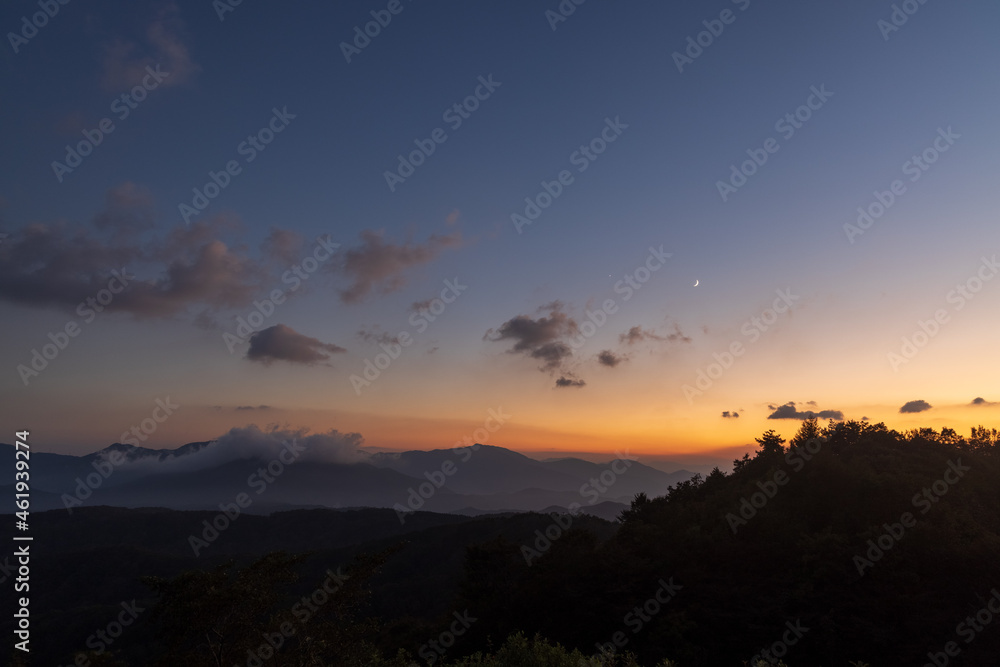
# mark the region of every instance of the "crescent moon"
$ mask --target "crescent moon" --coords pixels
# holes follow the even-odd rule
[[[696,281],[693,286],[696,287],[698,286],[700,281],[697,278]]]

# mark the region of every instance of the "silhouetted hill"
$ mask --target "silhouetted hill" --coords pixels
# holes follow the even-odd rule
[[[991,665],[1000,653],[1000,633],[988,628],[966,645],[970,632],[959,625],[987,604],[1000,582],[1000,448],[996,431],[965,440],[948,429],[900,434],[875,425],[847,421],[809,435],[809,421],[789,448],[772,431],[757,440],[762,447],[755,457],[736,461],[733,474],[718,472],[680,484],[663,498],[639,497],[632,503],[616,536],[605,543],[578,541],[574,549],[554,548],[528,568],[511,545],[481,552],[467,571],[465,606],[486,610],[467,640],[474,647],[486,647],[486,635],[505,636],[520,629],[586,651],[622,627],[630,611],[652,597],[662,579],[684,587],[635,634],[624,628],[629,647],[646,665],[667,656],[685,665],[737,664],[780,639],[789,622],[809,628],[784,659],[790,665],[844,665],[859,658],[874,664],[923,664],[951,640],[961,647],[964,664]],[[502,600],[487,582],[504,582]]]
[[[594,657],[602,646],[635,653],[640,664],[652,666],[668,658],[690,667],[741,664],[777,645],[788,665],[823,666],[925,664],[950,646],[966,665],[992,665],[1000,651],[999,614],[988,609],[1000,596],[1000,433],[977,428],[967,439],[948,429],[897,433],[880,424],[834,422],[822,429],[811,419],[788,444],[771,431],[758,438],[758,453],[736,461],[730,475],[718,470],[677,484],[661,497],[638,494],[626,508],[604,499],[569,515],[558,503],[547,506],[553,514],[503,513],[474,517],[385,509],[288,511],[265,516],[240,514],[214,536],[206,525],[228,523],[221,513],[102,507],[32,514],[35,630],[54,639],[40,647],[47,664],[68,663],[89,634],[112,619],[123,599],[154,609],[114,646],[126,664],[210,664],[190,628],[226,626],[232,609],[257,609],[228,631],[229,653],[239,663],[332,568],[349,567],[355,582],[328,607],[331,620],[311,625],[282,649],[284,657],[314,655],[314,663],[405,667],[461,613],[476,618],[449,647],[443,665],[545,664],[572,667],[590,655],[594,664],[612,665],[608,656]],[[366,465],[345,468],[413,480],[399,471]],[[458,661],[478,651],[499,656],[495,661]],[[587,467],[569,460],[559,473],[578,474]],[[621,524],[587,516],[587,512],[621,515]],[[535,488],[490,497],[540,496]],[[328,480],[333,473],[319,465],[306,472]],[[290,559],[276,551],[304,554]],[[462,500],[473,496],[440,494]]]
[[[193,568],[210,570],[234,557],[242,565],[273,551],[311,554],[303,565],[302,595],[311,591],[327,570],[347,566],[356,555],[396,549],[372,583],[371,612],[404,628],[418,640],[438,630],[432,623],[438,615],[450,613],[462,577],[466,547],[500,538],[527,543],[554,521],[551,516],[533,513],[475,518],[415,511],[401,523],[396,513],[388,508],[341,511],[327,509],[281,512],[268,516],[240,515],[194,553],[191,536],[205,538],[205,522],[213,523],[219,513],[157,509],[130,509],[100,506],[79,508],[71,515],[62,510],[32,514],[32,603],[34,636],[47,639],[32,646],[36,664],[71,664],[74,650],[84,649],[85,639],[114,619],[122,601],[133,600],[148,609],[154,602],[150,588],[141,581],[148,576],[171,578]],[[154,641],[147,614],[115,646],[131,656],[143,655],[142,643]],[[617,527],[595,517],[579,517],[575,523],[608,538]],[[9,615],[0,626],[10,633]],[[139,658],[134,664],[150,664]],[[10,558],[1,564],[9,568]]]

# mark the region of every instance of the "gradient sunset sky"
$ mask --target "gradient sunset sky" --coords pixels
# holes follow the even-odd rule
[[[997,375],[1000,109],[1000,6],[990,1],[904,3],[849,1],[836,3],[766,2],[448,2],[243,3],[226,12],[210,2],[67,3],[35,31],[24,28],[40,5],[20,0],[4,4],[0,121],[0,311],[4,325],[0,382],[3,433],[28,429],[38,450],[80,454],[107,446],[154,414],[157,398],[179,405],[141,444],[171,448],[249,424],[360,432],[370,448],[448,448],[482,428],[493,409],[509,416],[487,442],[523,451],[630,452],[669,456],[741,448],[769,427],[789,438],[807,415],[886,422],[889,428],[999,426],[1000,379]],[[242,343],[227,337],[277,290],[285,297]],[[73,322],[78,333],[34,375],[31,359]],[[100,314],[86,306],[122,270],[134,275]],[[236,172],[200,212],[194,195],[231,161]],[[378,377],[363,385],[366,361],[409,340]],[[102,141],[70,171],[58,167],[86,133]],[[411,173],[389,177],[417,143],[435,148]],[[392,20],[356,49],[356,28],[388,15]],[[858,227],[859,207],[882,215]],[[122,102],[138,84],[143,101]],[[525,198],[547,206],[536,217]]]

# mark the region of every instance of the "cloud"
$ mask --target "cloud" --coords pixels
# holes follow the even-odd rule
[[[981,397],[976,397],[971,403],[971,405],[982,406],[988,406],[997,405],[997,403],[988,401]]]
[[[558,388],[571,387],[577,387],[577,388],[585,386],[586,382],[580,379],[562,376],[556,380],[555,386]]]
[[[672,332],[667,334],[659,334],[652,330],[645,329],[640,326],[633,326],[625,333],[620,335],[619,339],[621,343],[631,346],[646,341],[671,342],[681,342],[688,343],[693,340],[684,334],[675,322]]]
[[[804,420],[812,418],[825,419],[844,420],[843,412],[838,410],[824,410],[816,412],[810,410],[804,411],[800,411],[796,410],[794,402],[789,402],[781,406],[769,405],[769,408],[773,410],[772,414],[768,416],[768,419],[793,419]]]
[[[360,450],[364,438],[358,433],[342,433],[334,429],[324,433],[309,434],[308,429],[293,429],[272,427],[268,430],[262,430],[256,424],[232,429],[212,442],[206,447],[194,453],[175,459],[171,462],[175,468],[190,470],[206,469],[239,460],[273,460],[285,449],[285,444],[293,442],[304,449],[298,461],[309,461],[346,464],[367,460],[367,454]]]
[[[346,352],[344,348],[309,337],[305,336],[282,324],[278,324],[253,334],[250,339],[250,346],[245,358],[253,361],[257,361],[266,365],[279,360],[308,365],[329,360],[329,355]]]
[[[543,362],[543,368],[546,370],[556,370],[562,365],[564,361],[572,356],[572,350],[567,344],[560,342],[555,342],[551,343],[547,343],[531,351],[530,356]]]
[[[270,232],[261,245],[261,249],[265,256],[287,266],[295,264],[300,260],[302,253],[303,237],[295,231],[271,226]]]
[[[151,239],[141,244],[134,236],[153,220],[153,201],[145,189],[127,182],[108,190],[104,207],[86,226],[62,221],[51,223],[33,222],[10,234],[0,248],[0,299],[28,307],[55,307],[75,312],[79,305],[107,290],[115,272],[124,275],[111,286],[119,290],[102,309],[113,312],[127,312],[138,318],[172,317],[195,305],[213,310],[245,306],[260,294],[270,274],[260,261],[248,257],[242,249],[233,249],[218,237],[222,231],[238,228],[238,221],[229,216],[218,216],[170,232],[162,239]]]
[[[234,410],[241,411],[261,411],[270,410],[272,406],[264,405],[257,406],[237,406]]]
[[[54,224],[32,223],[12,233],[0,248],[0,298],[25,306],[60,306],[71,308],[105,287],[112,275],[109,270],[131,264],[142,253],[137,246],[108,243],[91,235],[87,229],[64,222]]]
[[[118,39],[105,45],[103,65],[102,87],[109,92],[121,92],[141,84],[144,77],[148,77],[147,67],[166,73],[158,86],[166,87],[183,84],[201,69],[193,60],[182,36],[184,29],[176,4],[171,2],[164,5],[157,16],[145,29],[144,44]]]
[[[610,350],[604,350],[598,353],[597,358],[600,364],[613,368],[623,362],[625,359],[624,357],[616,354]]]
[[[728,419],[731,418],[739,418],[740,416],[738,412],[723,411],[721,416]]]
[[[906,403],[899,409],[899,413],[919,413],[931,409],[932,406],[924,400],[914,400]]]
[[[457,231],[448,235],[432,235],[423,245],[409,241],[398,245],[386,240],[382,231],[365,230],[361,232],[362,245],[345,252],[337,269],[351,278],[353,284],[339,293],[343,303],[359,303],[375,291],[385,294],[399,290],[407,283],[404,274],[408,269],[431,262],[445,249],[462,247],[461,233]]]
[[[148,189],[127,181],[109,189],[105,196],[105,208],[94,217],[93,224],[98,230],[109,230],[121,238],[129,238],[138,233],[154,227],[153,203],[153,196]]]
[[[234,428],[216,440],[212,446],[193,456],[211,455],[215,458],[254,458],[266,460],[276,457],[284,448],[284,444],[294,441],[305,449],[299,460],[332,463],[353,463],[365,460],[368,456],[359,449],[364,441],[360,433],[342,433],[334,429],[324,433],[309,434],[307,429],[290,430],[273,428],[263,432],[256,424],[242,428]]]
[[[121,306],[134,312],[152,316],[177,313],[190,303],[200,303],[219,308],[244,306],[262,291],[267,275],[260,265],[240,252],[232,249],[223,241],[215,239],[170,260],[166,268],[164,277],[158,280],[142,281],[129,286],[122,295]]]
[[[368,330],[362,329],[357,332],[357,337],[368,344],[384,344],[388,345],[399,344],[399,340],[398,336],[392,335],[386,332],[381,331],[377,326],[372,330]]]
[[[138,319],[193,316],[200,327],[218,328],[220,311],[243,309],[271,290],[295,257],[302,241],[295,232],[273,227],[254,257],[238,239],[243,227],[235,214],[219,214],[157,234],[150,232],[156,222],[156,204],[148,188],[126,181],[106,191],[103,207],[84,224],[65,221],[32,222],[10,233],[0,247],[0,300],[36,308],[58,308],[72,313],[107,290],[116,273],[124,275],[110,285],[119,291],[95,310],[127,313]]]
[[[276,458],[292,443],[303,449],[298,460],[326,463],[349,464],[366,461],[370,455],[361,449],[363,438],[359,433],[342,433],[336,430],[312,434],[306,428],[298,429],[280,428],[273,426],[263,431],[256,424],[232,429],[195,452],[177,456],[170,454],[165,457],[153,456],[137,458],[116,467],[116,475],[134,479],[163,472],[183,473],[214,468],[231,462],[253,460],[267,462]],[[105,459],[111,454],[106,452]]]
[[[456,224],[459,220],[461,213],[457,208],[451,211],[448,215],[445,220],[446,224],[450,226]]]
[[[561,368],[563,364],[573,353],[568,344],[561,339],[577,334],[578,326],[575,320],[563,311],[563,303],[556,301],[540,307],[539,312],[549,311],[547,316],[533,318],[527,315],[519,315],[506,321],[498,328],[488,330],[484,336],[484,340],[496,342],[513,341],[514,345],[507,352],[514,354],[523,354],[531,358],[542,361],[541,370],[553,372]]]
[[[419,313],[421,311],[429,309],[434,300],[435,299],[425,299],[427,300],[417,301],[412,303],[410,307],[410,311]]]

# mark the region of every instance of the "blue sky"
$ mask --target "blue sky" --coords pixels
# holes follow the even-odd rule
[[[149,438],[170,447],[253,422],[360,431],[371,446],[444,446],[496,404],[516,406],[519,415],[495,442],[523,449],[611,450],[623,439],[662,454],[738,446],[769,426],[791,434],[799,420],[767,420],[776,407],[794,401],[903,426],[967,426],[997,418],[996,408],[968,403],[1000,390],[981,362],[992,350],[997,285],[989,284],[904,366],[893,370],[886,357],[947,299],[996,248],[998,6],[985,0],[951,4],[929,0],[891,33],[892,3],[692,2],[583,3],[553,29],[546,14],[560,3],[402,3],[401,10],[348,64],[341,48],[386,2],[242,4],[220,18],[210,2],[68,3],[15,52],[7,36],[0,72],[8,102],[0,107],[0,221],[5,282],[0,307],[7,321],[0,395],[13,410],[2,417],[8,430],[34,421],[42,444],[69,452],[105,445],[167,392],[187,406]],[[75,296],[99,289],[114,258],[126,258],[142,288],[128,288],[40,374],[25,383],[18,369],[76,314]],[[342,246],[259,330],[285,326],[230,354],[220,337],[269,293],[292,263],[312,252],[319,234]],[[695,402],[681,388],[741,335],[742,323],[765,310],[784,287],[801,299]],[[412,347],[359,396],[350,382],[379,351],[377,334],[415,333]],[[622,307],[581,351],[562,355],[558,344],[608,297]],[[232,159],[243,169],[188,226],[177,209]],[[456,277],[469,288],[423,333],[412,332],[413,304],[433,298]],[[51,165],[107,116],[117,127],[59,183]],[[390,192],[383,174],[440,127],[448,136],[412,175]],[[574,182],[519,235],[510,219],[566,168]],[[907,189],[872,227],[850,242],[843,228],[898,178]],[[673,256],[627,304],[613,287],[661,245]],[[171,73],[124,119],[117,119],[111,103],[138,82],[146,65]],[[780,148],[724,202],[716,185],[773,137]],[[295,116],[251,163],[237,146],[266,126],[276,108]],[[607,118],[628,127],[581,173],[570,157],[605,128]],[[481,76],[500,84],[456,130],[441,115],[476,91]],[[674,57],[724,12],[731,22],[679,73]],[[916,182],[901,170],[949,128],[955,138]],[[820,89],[832,93],[789,138],[775,126]],[[39,9],[36,2],[13,2],[0,13],[5,34]],[[114,250],[98,260],[82,252],[81,234]],[[935,412],[899,414],[899,405],[927,398]],[[347,303],[342,293],[360,280],[371,290]],[[635,326],[651,334],[633,345],[619,338]],[[45,225],[49,247],[31,242],[32,225]],[[603,349],[624,360],[612,367],[594,360]],[[53,262],[80,262],[57,281]],[[285,254],[264,241],[285,238]],[[560,376],[586,385],[558,386]],[[195,257],[217,261],[199,270]],[[718,416],[741,409],[739,421]]]

